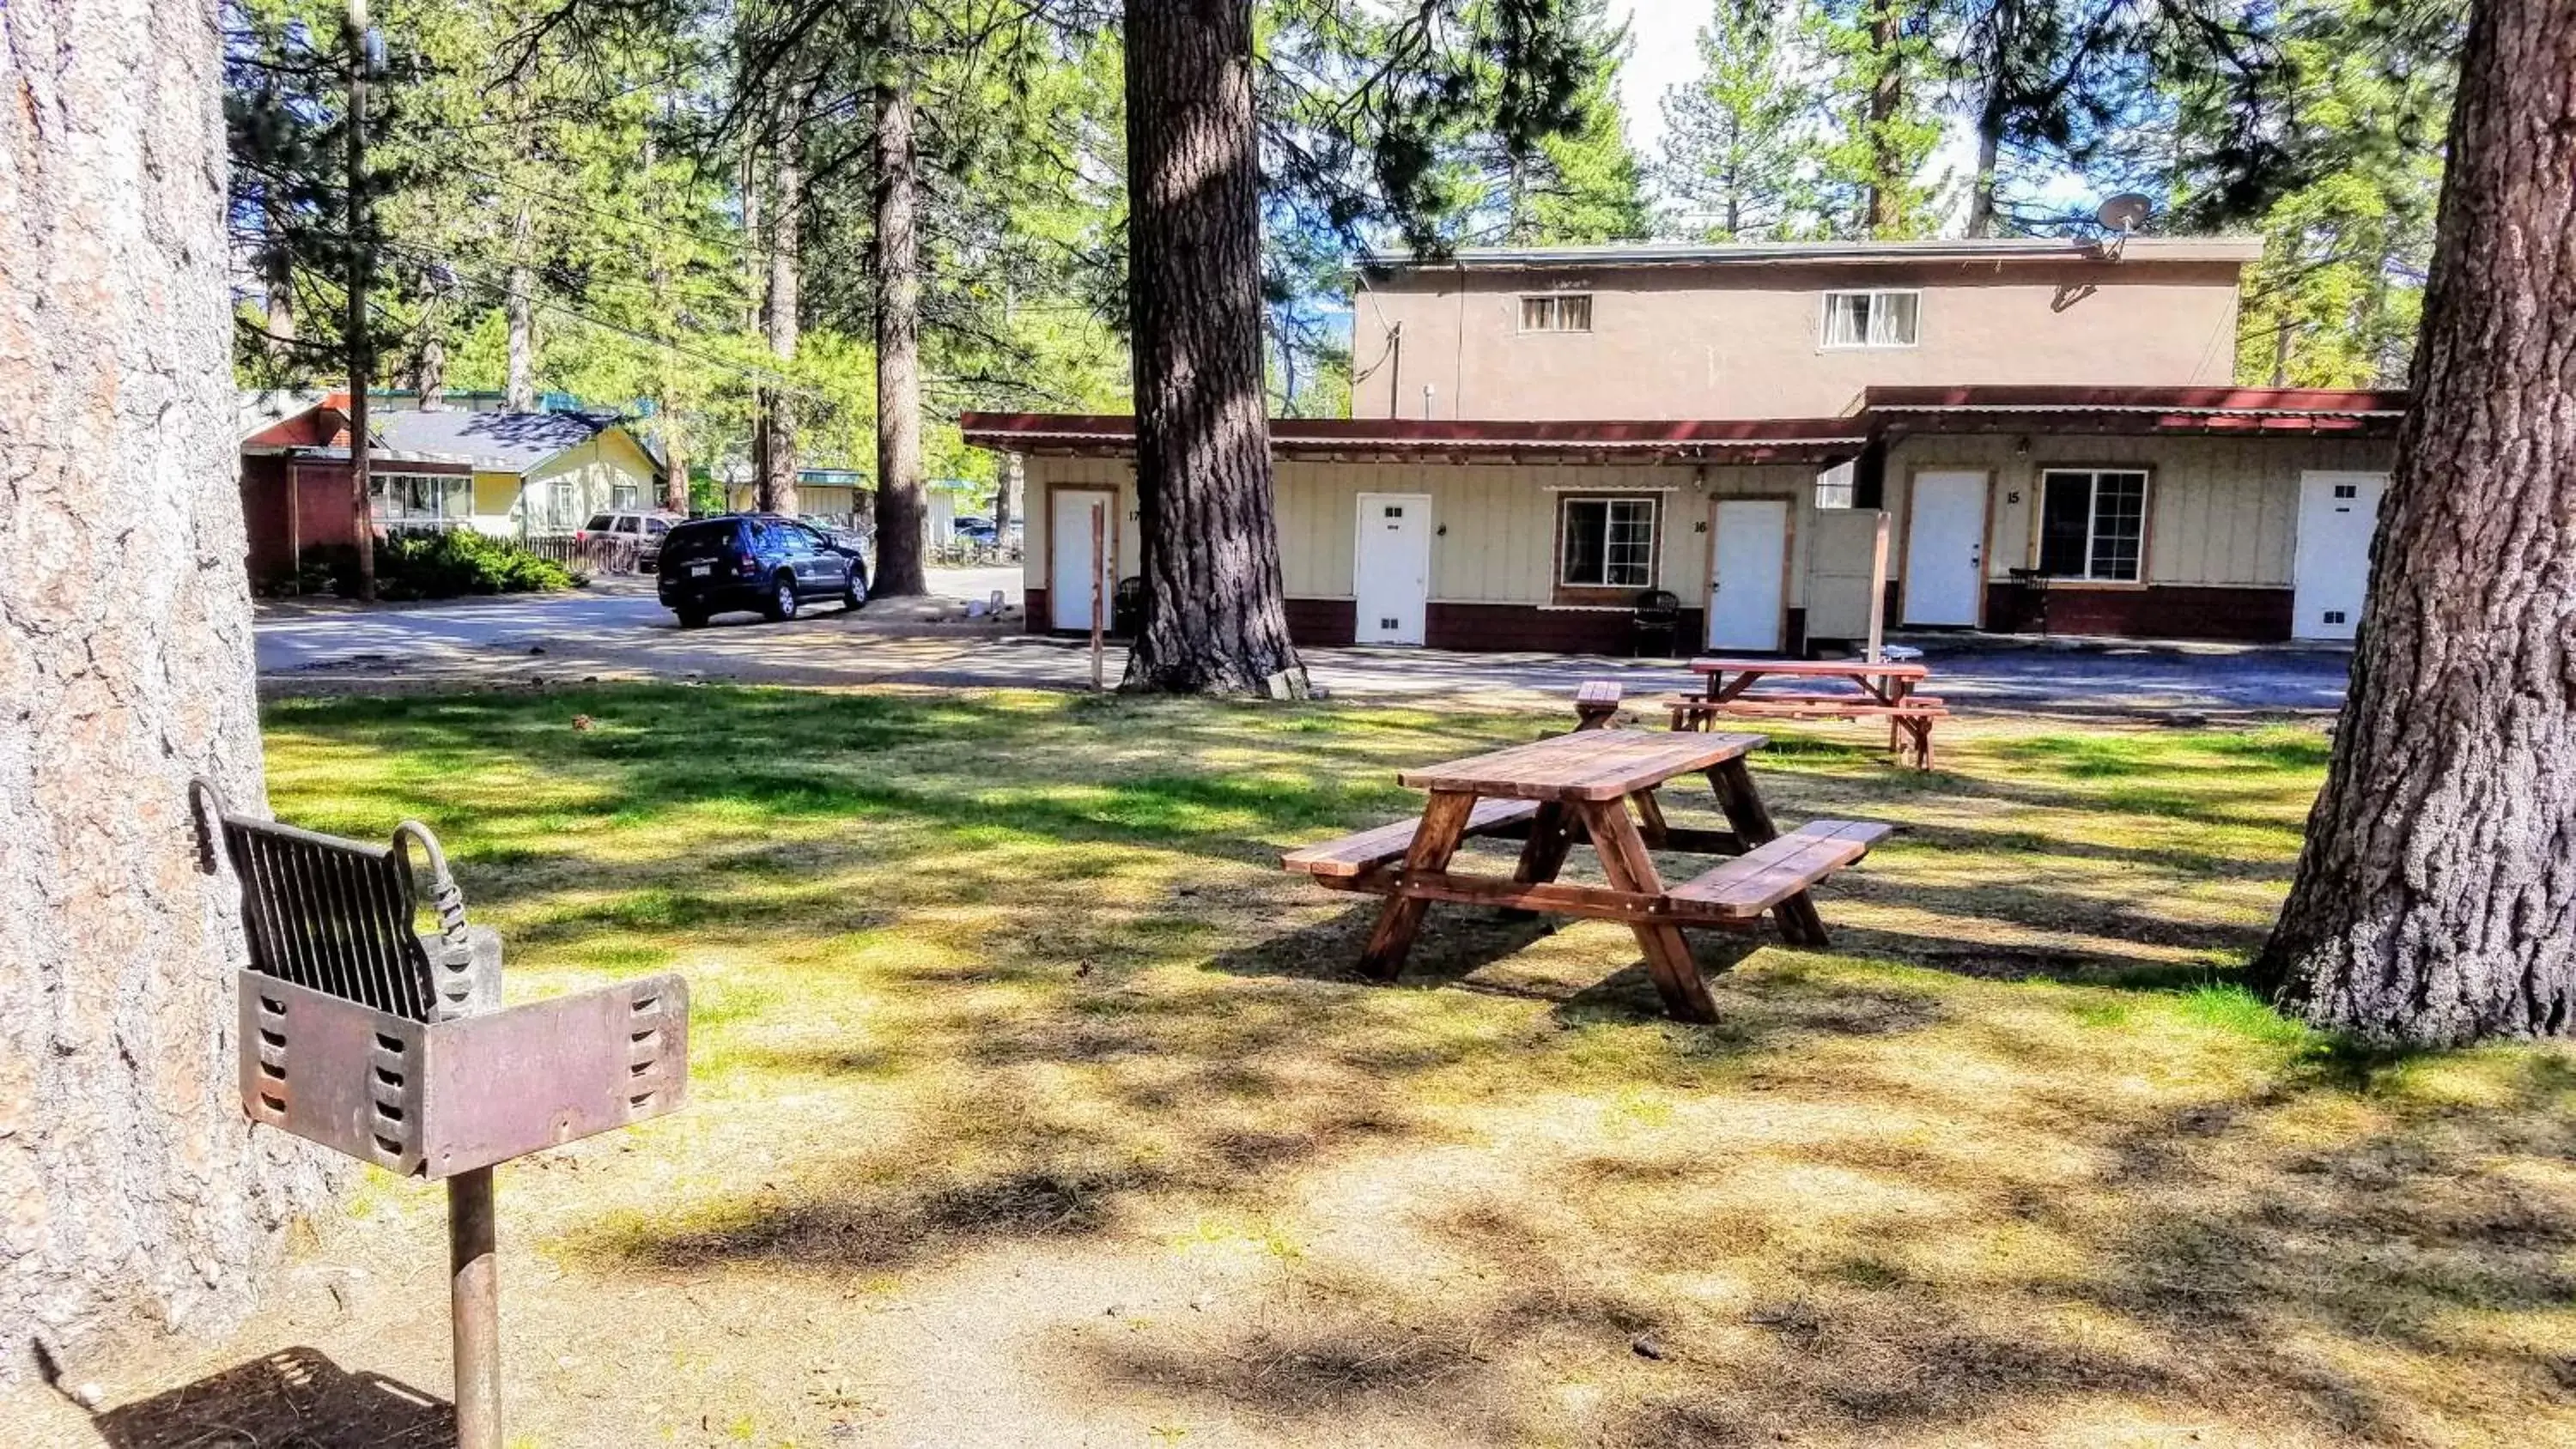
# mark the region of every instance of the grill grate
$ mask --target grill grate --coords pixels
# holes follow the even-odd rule
[[[375,846],[229,813],[212,786],[199,781],[195,788],[214,805],[223,846],[240,886],[253,970],[411,1021],[430,1021],[441,1001],[428,952],[415,932],[418,902],[404,836],[418,834],[436,857],[435,843],[421,828],[406,821],[390,846]],[[453,890],[442,868],[439,894],[442,906]]]

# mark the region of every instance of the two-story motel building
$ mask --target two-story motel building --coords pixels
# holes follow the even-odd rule
[[[2249,640],[2350,638],[2359,613],[2370,538],[2404,394],[2232,387],[2239,276],[2260,251],[2253,239],[2133,240],[2120,247],[2050,240],[1621,247],[1466,252],[1443,262],[1377,259],[1355,289],[1353,418],[1274,420],[1278,517],[1292,628],[1302,643],[1625,652],[1638,594],[1660,588],[1680,598],[1696,641],[1723,652],[1791,651],[1867,633],[1877,509],[1892,517],[1886,618],[1893,626]],[[1138,569],[1131,418],[969,414],[966,438],[1028,459],[1027,612],[1034,629],[1088,627],[1094,503],[1109,530],[1102,569],[1110,581]]]

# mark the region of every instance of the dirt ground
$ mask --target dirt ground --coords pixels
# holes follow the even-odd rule
[[[2392,1058],[2314,1036],[2232,984],[2280,897],[2324,753],[2317,731],[2085,731],[1995,720],[1961,729],[1937,773],[1892,770],[1855,729],[1780,730],[1756,771],[1781,817],[1870,816],[1904,831],[1820,896],[1834,949],[1712,941],[1720,1025],[1664,1021],[1625,932],[1438,910],[1400,986],[1350,975],[1371,911],[1275,870],[1276,849],[1404,811],[1391,771],[1557,727],[1556,720],[1327,706],[1261,709],[1032,694],[946,695],[631,686],[554,695],[286,703],[269,718],[274,803],[287,819],[367,836],[418,812],[448,840],[478,915],[508,938],[516,997],[662,968],[692,979],[694,1100],[684,1113],[503,1169],[505,1343],[513,1445],[2533,1445],[2576,1442],[2576,1055],[2543,1046]],[[153,1343],[68,1364],[64,1387],[0,1399],[0,1445],[331,1448],[447,1443],[443,1246],[437,1190],[372,1173],[292,1252],[260,1313],[221,1340]]]

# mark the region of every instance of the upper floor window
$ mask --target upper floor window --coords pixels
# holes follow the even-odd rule
[[[1824,293],[1822,346],[1829,348],[1911,347],[1917,344],[1920,292],[1909,290],[1877,290],[1873,291],[1837,291]]]
[[[1562,504],[1559,582],[1563,587],[1641,589],[1653,584],[1656,499],[1648,498],[1590,497],[1567,497]]]
[[[1519,331],[1524,332],[1590,332],[1592,325],[1592,295],[1578,293],[1524,295],[1520,300]]]
[[[2039,571],[2052,577],[2137,583],[2142,577],[2148,474],[2139,470],[2046,469],[2043,473]]]

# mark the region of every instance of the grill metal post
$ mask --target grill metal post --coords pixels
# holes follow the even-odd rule
[[[492,1221],[492,1168],[476,1168],[448,1178],[448,1316],[456,1343],[456,1449],[500,1449],[500,1261],[495,1254],[495,1225]]]
[[[503,1449],[500,1379],[499,1327],[494,1170],[486,1166],[448,1177],[452,1333],[458,1449]]]

